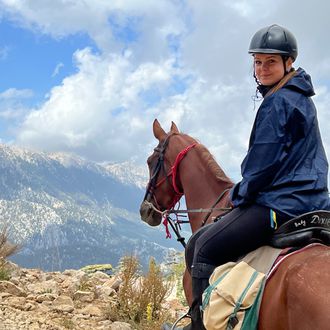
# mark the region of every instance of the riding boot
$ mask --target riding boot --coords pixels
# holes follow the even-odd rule
[[[201,311],[202,299],[202,295],[204,291],[209,285],[209,278],[214,270],[215,266],[207,264],[201,263],[193,264],[191,273],[192,277],[192,286],[193,300],[191,308],[191,323],[183,328],[174,327],[167,323],[162,326],[162,330],[206,330],[203,324]]]

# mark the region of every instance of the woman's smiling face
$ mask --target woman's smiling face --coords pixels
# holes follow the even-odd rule
[[[255,74],[259,82],[263,85],[267,86],[271,86],[275,84],[283,78],[285,71],[283,60],[281,55],[275,54],[264,54],[258,53],[254,55],[254,66]],[[292,60],[290,57],[286,62],[286,73],[290,70],[292,66]]]

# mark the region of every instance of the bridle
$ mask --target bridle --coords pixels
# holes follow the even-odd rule
[[[181,151],[177,155],[173,165],[170,165],[170,170],[167,172],[165,168],[165,153],[169,143],[169,139],[177,133],[173,133],[168,135],[162,143],[153,150],[160,154],[153,169],[150,170],[150,179],[147,185],[146,192],[143,201],[148,203],[153,210],[161,214],[163,218],[163,223],[166,229],[166,239],[171,237],[168,227],[169,223],[177,237],[177,239],[184,247],[186,246],[184,237],[180,236],[180,224],[185,223],[189,223],[189,221],[176,220],[174,224],[169,215],[174,213],[177,217],[179,213],[192,213],[196,212],[203,213],[207,213],[203,221],[201,226],[205,225],[213,210],[226,211],[232,210],[229,208],[214,208],[229,190],[229,188],[223,191],[211,208],[207,209],[198,209],[174,210],[174,208],[184,194],[184,192],[179,190],[177,183],[178,170],[181,162],[189,151],[198,145],[198,143],[194,142],[186,147]],[[174,192],[174,196],[166,210],[162,211],[160,210],[160,206],[154,193],[156,189],[167,181]],[[164,175],[164,177],[158,180],[161,171]],[[152,198],[156,206],[147,200],[151,200]],[[171,176],[173,180],[169,180]]]
[[[163,143],[154,149],[154,151],[160,153],[155,166],[151,171],[151,175],[148,185],[147,183],[146,193],[143,200],[148,200],[149,197],[153,199],[159,209],[159,204],[154,193],[154,191],[166,181],[169,183],[174,192],[174,197],[166,211],[173,209],[174,207],[184,194],[184,192],[179,189],[177,185],[177,181],[178,169],[181,162],[188,152],[197,145],[197,142],[192,143],[182,150],[177,156],[173,165],[170,165],[170,170],[167,172],[165,168],[165,154],[170,138],[175,134],[171,134],[166,137]],[[164,177],[158,181],[158,178],[161,172],[164,174]],[[169,178],[172,177],[172,180]]]

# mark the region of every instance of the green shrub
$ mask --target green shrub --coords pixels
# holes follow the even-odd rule
[[[0,281],[6,281],[10,280],[11,276],[10,277],[10,272],[3,266],[0,265]]]
[[[93,273],[97,271],[99,271],[103,272],[107,274],[109,274],[112,272],[113,268],[111,264],[92,264],[94,265],[89,265],[85,266],[80,269],[81,270],[87,273]]]
[[[66,329],[74,329],[75,327],[74,323],[71,319],[65,318],[61,320],[60,324]]]

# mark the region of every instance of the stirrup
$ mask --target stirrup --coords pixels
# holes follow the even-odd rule
[[[175,330],[176,325],[183,319],[186,318],[190,318],[191,320],[191,310],[189,307],[189,310],[184,314],[179,317],[173,324],[171,328],[171,330]]]

